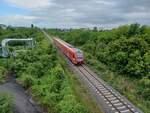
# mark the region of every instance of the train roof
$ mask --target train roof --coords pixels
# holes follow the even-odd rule
[[[64,41],[58,38],[57,38],[59,41],[71,48],[75,48],[75,47]]]
[[[80,49],[76,48],[68,43],[58,38],[53,38],[55,39],[62,43],[66,46],[70,48],[72,50],[78,53],[82,53],[82,51]]]

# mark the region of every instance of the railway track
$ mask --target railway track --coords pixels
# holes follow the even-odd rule
[[[66,56],[65,58],[68,62],[69,66],[74,70],[89,88],[93,95],[96,99],[96,100],[100,107],[103,111],[103,112],[108,113],[143,113],[142,111],[137,108],[130,102],[124,97],[110,86],[107,84],[101,79],[92,71],[84,64],[79,66],[74,65]],[[44,34],[50,39],[49,35],[45,32],[43,31]],[[63,54],[61,51],[60,53],[63,55]]]
[[[85,65],[84,64],[80,66],[74,66],[72,63],[73,68],[78,71],[83,78],[87,82],[89,87],[95,91],[94,93],[96,93],[97,97],[100,97],[103,101],[105,105],[105,107],[103,111],[107,113],[142,113],[141,111],[132,104],[124,97],[122,96],[116,91],[106,84],[104,81],[97,77],[95,73],[94,73]]]

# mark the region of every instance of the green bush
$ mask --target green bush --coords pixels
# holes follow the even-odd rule
[[[34,83],[34,78],[32,77],[33,76],[25,73],[23,73],[19,79],[19,80],[23,85],[26,89],[27,88],[31,87]]]
[[[70,43],[74,45],[76,45],[80,47],[86,52],[90,54],[96,58],[96,60],[98,60],[106,64],[107,64],[108,67],[114,71],[116,71],[124,75],[129,75],[127,76],[142,78],[142,76],[147,76],[150,71],[150,67],[149,66],[150,64],[148,59],[149,55],[150,45],[149,47],[150,37],[150,27],[148,26],[141,26],[137,23],[134,24],[121,26],[117,28],[109,30],[101,30],[96,32],[91,30],[82,30],[84,29],[70,30],[69,32],[65,32],[57,30],[49,30],[49,32],[55,35],[59,36]]]
[[[59,112],[60,113],[88,113],[88,111],[79,103],[78,103],[73,95],[68,95],[66,96],[65,96],[63,100],[58,104]]]
[[[5,80],[5,75],[6,69],[4,67],[0,66],[0,83],[3,83]]]
[[[149,85],[150,73],[150,26],[142,26],[136,23],[135,24],[120,26],[120,27],[109,30],[103,30],[95,31],[83,29],[74,29],[67,32],[66,32],[59,30],[52,29],[48,30],[49,33],[53,35],[58,36],[64,40],[77,47],[82,49],[84,52],[84,61],[95,69],[99,71],[100,72],[100,76],[107,81],[122,93],[126,95],[131,100],[139,107],[144,111],[144,112],[149,110],[149,99],[150,89],[148,83]],[[109,71],[113,72],[109,74]],[[115,74],[111,74],[114,72],[115,72]],[[128,83],[124,82],[126,81],[130,83]],[[68,108],[63,108],[66,109]]]
[[[13,97],[12,96],[5,93],[0,93],[0,113],[13,113]]]
[[[138,77],[145,76],[148,74],[148,68],[145,64],[147,63],[145,62],[144,61],[144,55],[148,52],[149,48],[147,43],[142,39],[138,38],[122,38],[117,40],[116,40],[110,43],[106,49],[107,49],[105,58],[107,62],[106,62],[108,65],[111,64],[113,70],[117,70],[122,73],[128,74],[129,75]],[[101,60],[103,60],[102,58]]]
[[[144,78],[140,80],[138,90],[137,88],[137,93],[148,101],[150,101],[150,79],[148,78]]]
[[[19,32],[26,32],[21,35],[30,36],[32,36],[36,39],[37,43],[36,47],[27,51],[20,52],[16,57],[12,57],[8,60],[7,64],[10,64],[6,66],[9,70],[13,71],[17,75],[17,79],[25,88],[29,88],[34,98],[36,98],[40,103],[43,106],[47,109],[49,113],[60,113],[59,109],[58,104],[64,100],[66,96],[71,94],[74,98],[75,96],[70,87],[66,73],[61,65],[62,65],[63,62],[58,59],[56,50],[48,41],[44,39],[44,36],[42,32],[38,30],[31,30],[33,29],[27,30],[23,29]],[[74,110],[80,113],[80,110],[83,111],[82,109],[84,105],[74,99],[71,103],[75,103],[71,105],[74,107]],[[69,100],[65,100],[66,103],[70,101]],[[83,33],[84,36],[87,33]],[[78,104],[75,106],[73,105]]]

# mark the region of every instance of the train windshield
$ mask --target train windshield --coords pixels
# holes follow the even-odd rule
[[[77,51],[77,57],[80,59],[84,58],[83,57],[83,52],[81,50],[77,49],[76,53]]]

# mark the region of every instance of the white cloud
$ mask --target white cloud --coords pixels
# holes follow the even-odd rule
[[[35,9],[49,7],[51,4],[52,6],[52,4],[51,0],[6,0],[9,4],[19,7],[29,9]]]
[[[22,25],[27,26],[31,24],[38,19],[38,17],[32,16],[18,15],[12,15],[10,16],[0,16],[0,22],[7,25]]]

